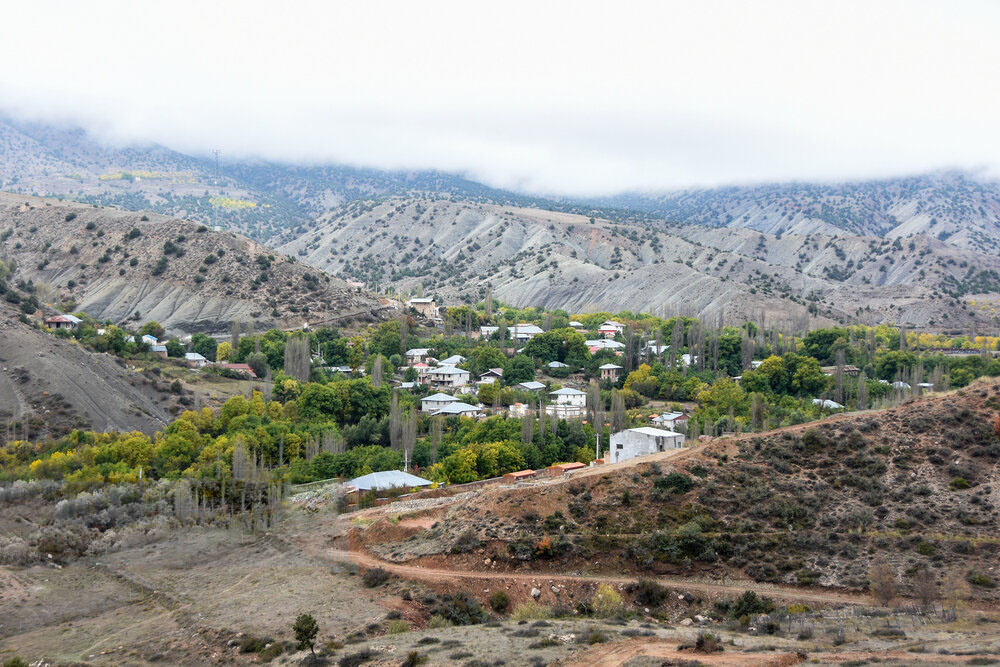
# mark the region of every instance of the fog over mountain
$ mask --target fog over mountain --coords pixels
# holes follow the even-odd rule
[[[906,175],[943,168],[996,169],[1000,138],[993,114],[1000,101],[993,70],[1000,57],[1000,7],[989,2],[937,3],[893,2],[839,2],[837,9],[791,2],[630,3],[625,7],[593,2],[514,3],[495,8],[455,3],[379,3],[377,7],[301,2],[292,13],[259,2],[238,5],[182,3],[142,9],[118,1],[92,6],[24,2],[9,8],[0,29],[0,58],[16,65],[0,72],[2,106],[22,117],[79,124],[106,140],[155,142],[201,157],[220,147],[224,160],[254,158],[310,165],[332,163],[374,168],[455,172],[496,187],[547,195],[605,195],[627,190],[656,191],[683,187],[796,180],[839,180]],[[39,48],[33,25],[45,25],[45,42],[72,46],[72,58],[59,49]]]

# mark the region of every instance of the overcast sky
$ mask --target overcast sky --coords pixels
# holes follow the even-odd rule
[[[117,141],[155,141],[183,151],[204,154],[218,146],[228,158],[253,155],[285,161],[334,162],[389,168],[432,168],[463,172],[494,185],[544,193],[587,194],[738,182],[870,177],[952,167],[997,169],[1000,155],[1000,3],[983,1],[697,2],[490,2],[358,2],[27,2],[3,1],[0,25],[0,106],[24,114],[78,122]]]

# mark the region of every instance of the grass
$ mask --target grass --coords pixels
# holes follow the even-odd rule
[[[552,609],[548,606],[542,605],[532,600],[524,602],[516,607],[511,614],[510,619],[516,621],[524,621],[531,620],[548,619],[553,617]]]

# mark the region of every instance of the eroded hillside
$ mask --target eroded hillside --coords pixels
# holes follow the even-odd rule
[[[377,299],[281,254],[232,233],[213,232],[198,223],[125,211],[4,194],[0,196],[0,254],[18,264],[15,280],[30,280],[42,287],[42,301],[72,305],[72,311],[83,311],[97,319],[118,322],[157,320],[174,333],[226,333],[234,321],[252,323],[257,330],[273,327],[286,328],[333,318],[369,318],[380,309]]]
[[[91,352],[74,343],[40,331],[18,321],[16,309],[0,301],[0,420],[15,439],[23,439],[27,422],[28,436],[37,440],[61,435],[73,428],[123,432],[134,430],[152,433],[164,427],[172,419],[169,409],[176,400],[165,383],[128,367],[124,361],[111,355]]]
[[[599,200],[601,204],[625,207],[686,223],[718,227],[748,228],[769,233],[819,234],[851,234],[889,238],[903,238],[916,234],[931,236],[955,246],[987,252],[995,252],[1000,242],[1000,185],[995,181],[960,172],[946,172],[891,179],[837,183],[791,183],[699,189],[659,194],[630,193]]]
[[[352,203],[326,216],[300,235],[289,234],[280,249],[334,275],[410,290],[423,283],[424,289],[447,297],[477,299],[491,283],[495,295],[513,305],[564,308],[573,312],[626,309],[721,317],[728,321],[800,321],[809,314],[823,321],[899,322],[922,326],[964,326],[975,319],[992,320],[1000,289],[1000,262],[994,257],[956,248],[927,237],[893,241],[860,236],[774,235],[742,229],[708,229],[698,226],[669,226],[646,222],[622,223],[564,213],[424,197]]]

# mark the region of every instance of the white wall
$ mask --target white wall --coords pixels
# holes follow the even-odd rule
[[[680,434],[659,437],[630,429],[612,435],[610,439],[610,462],[617,462],[662,451],[683,448],[684,436]]]

